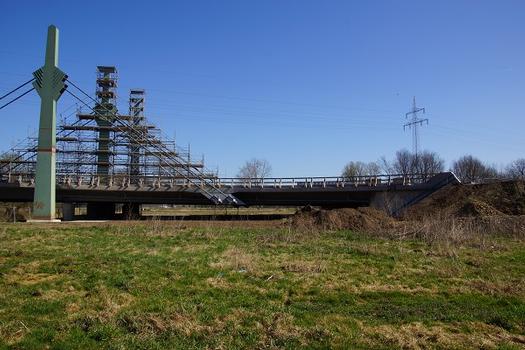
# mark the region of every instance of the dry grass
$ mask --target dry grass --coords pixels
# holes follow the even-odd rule
[[[518,346],[525,346],[525,336],[516,335],[498,327],[477,322],[472,322],[465,324],[443,324],[431,326],[430,327],[419,322],[415,322],[398,326],[389,325],[371,326],[360,324],[362,330],[368,339],[367,342],[371,347],[379,345],[388,345],[394,348],[417,350],[432,348],[461,349],[469,348],[476,349],[498,349],[502,343],[512,344]],[[466,327],[469,333],[464,333]]]
[[[257,262],[257,258],[253,255],[246,252],[236,247],[231,247],[224,251],[221,255],[220,260],[210,263],[211,267],[220,269],[225,270],[230,270],[242,272],[249,272],[253,273],[257,271],[258,266]]]
[[[423,241],[434,247],[436,253],[457,256],[457,252],[458,248],[464,246],[477,247],[483,249],[494,249],[498,247],[498,242],[502,237],[514,239],[521,239],[525,238],[525,216],[495,216],[491,217],[474,217],[466,218],[444,217],[429,217],[416,221],[404,221],[397,224],[394,230],[386,231],[381,234],[387,237],[398,239],[418,239]]]
[[[324,261],[319,261],[297,260],[285,261],[281,266],[282,270],[287,272],[302,273],[322,273],[327,271],[327,263]]]

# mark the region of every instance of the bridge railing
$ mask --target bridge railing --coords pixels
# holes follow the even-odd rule
[[[398,174],[391,174],[389,175],[355,176],[351,177],[334,176],[298,177],[279,177],[257,178],[217,178],[218,186],[252,188],[256,187],[267,188],[314,188],[334,187],[357,186],[367,186],[390,185],[394,184],[403,185],[409,185],[427,182],[433,175],[411,174],[406,175]]]
[[[135,188],[166,189],[177,187],[204,187],[211,183],[218,188],[319,188],[334,187],[343,188],[349,186],[356,186],[402,185],[402,186],[424,183],[434,175],[414,174],[389,174],[345,177],[339,176],[333,177],[329,176],[325,177],[318,176],[314,177],[279,177],[257,178],[218,178],[210,177],[207,181],[199,180],[189,181],[184,177],[143,175],[145,176],[131,176],[126,174],[106,175],[78,174],[57,174],[57,185],[68,187],[106,188],[110,187],[125,188],[131,187]],[[34,186],[34,174],[14,174],[8,173],[1,176],[0,181],[6,183],[17,183],[21,186]]]

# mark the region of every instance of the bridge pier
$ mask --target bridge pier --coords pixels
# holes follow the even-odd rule
[[[134,203],[125,203],[122,208],[122,218],[125,220],[136,220],[140,219],[141,215],[141,211],[140,204]]]
[[[73,203],[62,203],[62,220],[65,221],[72,221],[74,220],[75,204]]]
[[[109,202],[91,202],[87,204],[87,220],[112,220],[116,218],[115,211],[116,207],[115,203]]]

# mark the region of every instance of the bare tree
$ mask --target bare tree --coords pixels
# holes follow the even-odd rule
[[[497,177],[498,174],[496,169],[494,167],[487,165],[477,158],[471,155],[467,155],[462,157],[453,163],[452,170],[461,181],[469,183],[473,182],[477,182],[484,179]]]
[[[408,176],[412,174],[419,174],[425,179],[437,173],[444,171],[444,161],[436,152],[424,151],[416,155],[405,149],[403,149],[396,152],[394,160],[389,161],[384,157],[381,158],[378,163],[379,168],[386,174],[397,174],[405,176]]]
[[[404,149],[396,152],[395,158],[392,164],[392,167],[395,173],[400,174],[404,176],[414,173],[415,167],[414,160],[414,156],[408,150]]]
[[[395,172],[394,166],[393,166],[392,162],[388,160],[385,156],[382,156],[379,160],[377,164],[379,165],[381,172],[383,172],[385,174],[394,174]]]
[[[521,158],[514,161],[506,168],[505,175],[509,177],[514,179],[525,180],[525,158]]]
[[[9,173],[12,167],[18,165],[15,162],[18,157],[17,153],[11,152],[7,152],[5,153],[0,155],[0,173]]]
[[[353,178],[361,176],[369,176],[378,175],[381,171],[380,165],[375,162],[366,163],[359,161],[351,161],[343,168],[342,175],[347,178]]]
[[[444,160],[435,152],[425,151],[420,154],[416,155],[412,155],[413,159],[414,168],[415,172],[422,175],[424,179],[428,178],[434,174],[444,171]]]
[[[237,177],[239,178],[258,179],[262,179],[270,176],[272,169],[270,164],[267,160],[261,159],[252,158],[252,159],[246,162],[239,170]]]
[[[352,178],[361,176],[365,175],[365,171],[366,165],[364,162],[358,161],[350,161],[349,163],[345,165],[342,172],[342,176],[349,178]]]
[[[367,175],[371,176],[378,175],[381,173],[381,166],[377,163],[379,162],[368,162],[366,166],[366,171]]]

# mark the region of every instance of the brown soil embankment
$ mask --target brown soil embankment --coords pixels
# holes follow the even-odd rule
[[[397,219],[388,216],[385,212],[372,208],[321,210],[310,209],[298,212],[291,219],[292,226],[298,229],[338,230],[345,229],[361,232],[403,237],[424,235],[433,239],[452,235],[466,238],[486,233],[509,234],[522,237],[525,233],[525,183],[521,181],[508,181],[496,183],[475,185],[457,185],[447,187],[433,194],[407,210],[401,218]]]
[[[447,187],[433,194],[422,201],[411,207],[404,213],[403,219],[416,220],[431,216],[452,217],[489,217],[487,216],[525,215],[525,181],[506,181],[496,183],[472,185],[456,185]]]

